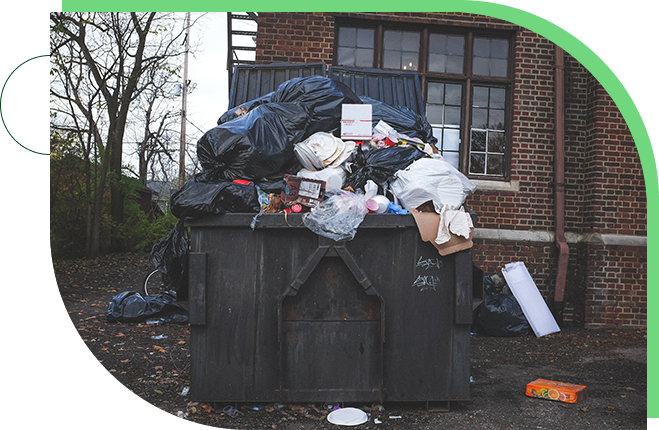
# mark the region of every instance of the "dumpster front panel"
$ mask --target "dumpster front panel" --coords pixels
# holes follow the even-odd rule
[[[302,225],[302,218],[272,214],[261,215],[254,231],[249,226],[254,215],[226,214],[218,217],[188,222],[192,229],[192,253],[205,256],[205,282],[191,282],[191,297],[203,285],[205,319],[191,325],[191,397],[198,401],[243,402],[437,401],[464,400],[469,398],[469,322],[459,316],[462,273],[472,270],[469,251],[456,260],[456,254],[441,257],[432,245],[422,241],[411,216],[368,214],[352,242],[338,243],[316,235]]]
[[[381,322],[381,299],[375,295],[368,295],[342,259],[337,256],[322,258],[299,290],[290,289],[282,304],[282,401],[308,401],[322,395],[324,401],[338,401],[352,399],[377,401],[381,399],[382,363]],[[331,363],[324,365],[313,366],[309,363]]]

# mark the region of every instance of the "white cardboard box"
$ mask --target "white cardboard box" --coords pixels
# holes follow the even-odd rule
[[[346,140],[370,140],[372,137],[372,105],[368,104],[342,104],[341,131],[341,139]]]

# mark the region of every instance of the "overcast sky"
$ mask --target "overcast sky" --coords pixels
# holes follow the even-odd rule
[[[189,57],[188,77],[192,84],[196,84],[196,88],[188,97],[188,120],[205,132],[215,126],[218,118],[227,109],[228,99],[228,75],[226,66],[227,54],[227,44],[226,13],[208,13],[202,17],[199,13],[191,13],[191,19],[200,18],[191,29],[191,41],[199,41],[200,45],[197,52]],[[189,134],[194,135],[199,132],[195,127],[189,127]]]
[[[217,125],[217,120],[228,108],[229,91],[227,61],[227,12],[215,12],[213,13],[191,13],[192,27],[190,31],[190,39],[192,44],[199,44],[193,53],[189,54],[188,67],[188,78],[194,89],[187,97],[187,117],[186,136],[189,147],[188,152],[193,154],[196,150],[196,142],[207,131]],[[256,30],[256,23],[251,21],[237,20],[233,25],[235,30]],[[246,40],[245,36],[234,36],[234,46],[254,46],[254,41]],[[240,58],[254,57],[253,53],[239,52]],[[182,108],[182,98],[177,98],[178,108]]]

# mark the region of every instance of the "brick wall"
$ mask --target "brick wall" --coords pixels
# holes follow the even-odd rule
[[[324,62],[328,64],[332,63],[334,32],[334,19],[331,14],[319,12],[315,13],[259,13],[259,19],[257,37],[256,64],[262,64],[286,62],[295,63]]]
[[[588,249],[587,279],[585,297],[585,321],[587,327],[611,326],[642,327],[646,325],[647,315],[647,255],[644,248],[621,246],[591,245]]]
[[[589,84],[589,95],[588,144],[586,148],[584,164],[586,177],[586,225],[594,232],[633,235],[646,235],[647,210],[646,205],[645,185],[639,156],[630,132],[621,114],[608,94],[595,79],[591,78]]]
[[[540,35],[507,22],[483,16],[458,13],[259,13],[256,63],[289,62],[324,62],[330,67],[333,62],[335,20],[387,20],[396,22],[467,26],[518,31],[514,49],[515,63],[511,179],[519,184],[518,190],[503,191],[479,190],[465,202],[478,213],[479,229],[553,232],[555,225],[554,202],[554,45]],[[645,236],[647,219],[645,189],[640,160],[630,133],[619,111],[604,89],[578,61],[565,54],[565,231],[583,236],[590,233]],[[570,245],[570,255],[565,295],[564,320],[592,327],[614,325],[636,327],[645,326],[647,279],[646,251],[644,247],[608,245],[573,241]],[[524,261],[543,296],[551,305],[556,280],[557,250],[552,242],[489,240],[476,240],[473,250],[474,260],[489,274],[497,273],[507,262]]]
[[[564,77],[565,81],[565,108],[564,106],[565,120],[565,226],[566,230],[578,233],[586,233],[587,227],[584,222],[585,187],[584,156],[588,141],[587,126],[589,118],[587,109],[589,85],[592,76],[581,64],[567,53],[565,59]]]

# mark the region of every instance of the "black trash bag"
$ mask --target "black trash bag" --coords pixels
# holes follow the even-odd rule
[[[204,170],[212,170],[215,179],[232,180],[236,179],[255,180],[279,174],[297,161],[293,149],[295,144],[301,141],[311,118],[311,109],[301,104],[285,103],[268,103],[260,105],[243,115],[209,130],[197,142],[197,156]]]
[[[127,291],[114,296],[108,306],[107,319],[110,322],[119,322],[126,323],[143,322],[151,318],[160,318],[162,322],[179,323],[187,323],[188,317],[188,313],[177,301],[175,296],[171,294],[165,293],[144,297],[139,293],[135,291]]]
[[[188,282],[188,259],[190,244],[190,237],[183,221],[178,221],[169,234],[161,239],[153,245],[150,255],[149,260],[153,267],[158,270],[161,276],[163,284],[168,286],[177,293],[177,297],[184,300],[187,298]]]
[[[310,76],[291,79],[283,83],[274,91],[258,98],[244,103],[224,113],[218,120],[217,125],[226,123],[241,116],[263,104],[270,103],[300,103],[312,109],[313,117],[305,133],[304,139],[319,131],[330,132],[340,127],[341,107],[342,103],[357,104],[363,104],[360,99],[346,84],[321,76]]]
[[[351,187],[355,190],[362,189],[368,180],[372,180],[382,189],[387,188],[389,183],[393,180],[393,175],[399,170],[403,170],[416,160],[428,156],[414,145],[398,145],[382,148],[374,149],[364,152],[359,144],[356,149],[351,169],[353,170],[347,177],[343,186],[344,188]]]
[[[477,309],[476,324],[478,329],[491,336],[504,337],[517,337],[526,336],[530,334],[532,330],[516,298],[511,294],[505,294],[498,292],[491,278],[487,275],[483,276],[484,299]]]
[[[253,186],[234,183],[229,181],[217,182],[202,182],[195,179],[189,181],[179,190],[172,194],[171,201],[172,212],[178,219],[192,219],[204,217],[210,215],[218,215],[226,213],[252,213],[259,212],[261,208],[258,198],[257,189]]]
[[[273,193],[277,194],[281,193],[284,188],[284,179],[264,179],[255,183],[261,188],[261,190],[267,193]]]
[[[395,130],[412,138],[419,138],[425,143],[433,144],[437,143],[437,138],[433,136],[433,131],[432,127],[425,117],[418,114],[405,106],[391,105],[371,98],[366,96],[359,96],[363,104],[372,104],[372,121],[374,127],[379,121],[383,121],[395,129]]]
[[[317,132],[326,132],[330,133],[340,127],[342,104],[362,104],[358,96],[344,84],[322,76],[308,76],[310,77],[294,78],[283,83],[272,93],[271,101],[277,103],[299,103],[312,109],[313,117],[304,134],[303,140]]]
[[[273,93],[268,93],[268,94],[242,104],[226,112],[218,119],[217,124],[218,125],[225,123],[241,116],[245,114],[251,110],[264,103],[270,102]]]

